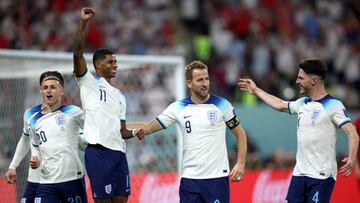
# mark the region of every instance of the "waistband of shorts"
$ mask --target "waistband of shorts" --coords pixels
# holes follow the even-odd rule
[[[104,145],[98,144],[88,144],[87,147],[89,147],[101,149],[112,150],[108,148],[103,146]]]

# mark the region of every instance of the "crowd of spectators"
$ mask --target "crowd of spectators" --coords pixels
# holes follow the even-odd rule
[[[188,60],[199,59],[205,61],[210,67],[215,92],[239,102],[239,98],[235,85],[239,76],[250,77],[259,82],[264,89],[286,99],[294,99],[297,91],[293,87],[297,70],[297,63],[302,59],[312,57],[322,57],[329,65],[330,75],[327,81],[331,93],[343,100],[348,108],[359,108],[360,104],[360,53],[360,27],[359,18],[360,2],[353,0],[320,0],[316,1],[288,0],[186,0],[179,1],[163,0],[85,0],[72,1],[61,0],[2,0],[0,4],[0,48],[66,51],[72,51],[72,38],[78,18],[80,7],[88,5],[95,8],[97,12],[96,17],[89,27],[86,39],[86,49],[90,52],[99,47],[108,47],[120,54],[131,54],[178,55],[185,56]]]
[[[294,84],[297,71],[297,64],[301,59],[318,56],[327,62],[330,73],[326,81],[330,92],[343,101],[349,109],[360,109],[360,24],[359,18],[360,2],[353,0],[321,0],[315,1],[305,0],[180,0],[176,1],[166,0],[79,0],[75,1],[59,0],[0,0],[0,48],[61,51],[72,51],[72,41],[79,15],[80,7],[90,6],[96,9],[96,16],[90,24],[86,37],[86,51],[91,52],[100,47],[107,47],[119,54],[156,55],[182,55],[188,60],[200,59],[209,65],[214,93],[227,97],[234,103],[246,104],[244,97],[236,88],[236,83],[239,76],[253,78],[264,89],[285,99],[295,99],[298,95]],[[170,86],[171,81],[163,81],[167,74],[162,72],[153,74],[149,82],[135,82],[118,87],[132,93],[131,97],[148,97],[147,103],[132,103],[129,107],[129,112],[139,112],[153,116],[161,110],[149,104],[169,103],[174,96],[156,87]],[[286,159],[291,166],[294,156],[277,151],[266,161],[261,161],[255,151],[249,160],[254,160],[254,168],[277,165],[279,159]],[[139,153],[147,156],[131,155],[147,163],[153,168],[153,162],[159,159],[148,149],[143,148]],[[132,77],[134,81],[144,81],[139,75],[121,74],[121,77]],[[135,91],[131,89],[140,89],[144,92]],[[156,91],[156,98],[153,93],[149,89]],[[168,163],[172,168],[174,163]],[[250,100],[253,104],[257,100]],[[133,143],[137,146],[142,143]]]

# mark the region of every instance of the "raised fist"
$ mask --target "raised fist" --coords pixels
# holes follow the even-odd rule
[[[81,20],[85,20],[86,21],[90,19],[95,15],[95,11],[94,9],[89,7],[84,7],[86,8],[82,8],[80,18]]]

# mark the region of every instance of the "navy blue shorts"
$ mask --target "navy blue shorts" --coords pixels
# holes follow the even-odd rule
[[[216,203],[230,203],[230,194],[229,181],[228,177],[220,177],[222,178],[204,179],[195,179],[181,178],[180,185],[179,193],[180,199],[180,203],[209,203],[207,202]]]
[[[126,197],[130,195],[130,181],[128,164],[126,156],[124,152],[109,149],[104,147],[100,145],[93,145],[89,144],[85,151],[85,162],[87,173],[89,177],[92,193],[94,199],[109,199],[116,196],[126,196]]]
[[[323,180],[321,179],[316,179],[304,176],[292,176],[288,192],[286,199],[286,202],[291,203],[328,203],[330,200],[334,185],[336,181],[331,177]]]
[[[87,198],[84,178],[80,178],[82,179],[78,179],[60,183],[48,184],[39,184],[38,190],[35,199],[34,203],[48,203],[63,202],[67,202],[71,203],[72,202],[83,203],[87,203]]]
[[[36,194],[39,184],[40,183],[27,182],[27,187],[25,192],[21,200],[21,203],[33,203],[35,198]]]

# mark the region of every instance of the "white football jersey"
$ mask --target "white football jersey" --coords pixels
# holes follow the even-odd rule
[[[321,99],[316,101],[311,101],[308,97],[304,97],[292,102],[289,102],[289,110],[290,114],[298,114],[297,127],[297,145],[296,164],[292,175],[299,176],[306,176],[319,179],[325,179],[329,177],[336,179],[337,170],[336,153],[336,138],[339,128],[346,123],[351,122],[351,121],[342,102],[328,95]]]
[[[45,114],[42,114],[40,109],[29,121],[30,127],[30,132],[33,136],[32,143],[36,149],[33,154],[41,157],[40,174],[40,183],[48,184],[49,183],[59,183],[73,180],[81,178],[84,176],[84,172],[82,164],[78,155],[79,135],[79,129],[83,122],[83,111],[77,106],[70,105],[68,106],[62,106],[57,110],[53,112]]]
[[[90,144],[99,144],[110,149],[125,152],[126,148],[126,144],[122,137],[120,130],[121,128],[121,120],[125,120],[126,108],[126,103],[124,95],[117,89],[112,86],[102,77],[94,77],[88,70],[83,77],[76,77],[76,79],[80,88],[81,101],[85,116],[84,132],[86,141]]]
[[[202,104],[194,104],[189,97],[171,104],[156,118],[163,128],[166,128],[175,122],[179,125],[183,136],[183,145],[181,173],[182,177],[194,179],[203,179],[223,177],[230,175],[226,144],[226,122],[230,120],[236,116],[233,106],[225,99],[220,97],[211,95],[208,101]]]

